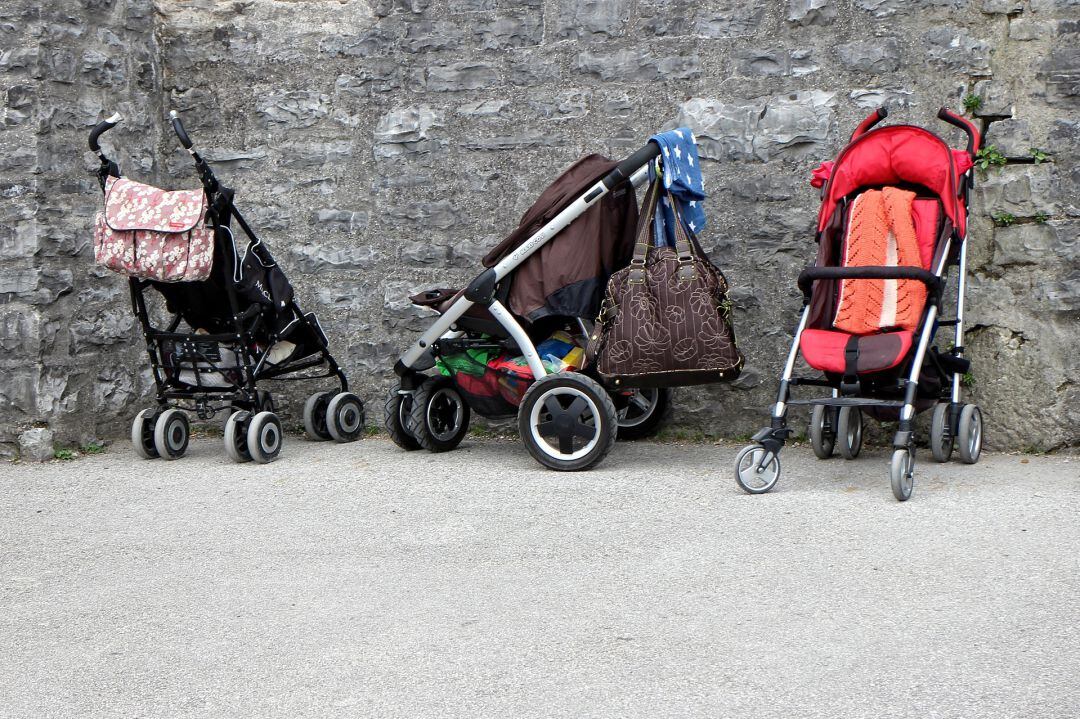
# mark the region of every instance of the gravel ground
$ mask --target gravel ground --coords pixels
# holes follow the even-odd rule
[[[228,464],[217,442],[200,438],[180,462],[135,460],[126,445],[71,462],[0,467],[0,715],[14,717],[875,717],[1075,717],[1080,715],[1080,559],[1080,457],[988,455],[976,466],[919,462],[914,499],[899,505],[888,490],[886,451],[869,452],[854,462],[814,460],[808,446],[785,449],[785,476],[772,494],[753,497],[737,491],[730,473],[737,446],[622,444],[593,472],[561,475],[540,469],[517,442],[471,440],[450,454],[404,453],[381,438],[341,447],[290,439],[279,462],[266,466]]]

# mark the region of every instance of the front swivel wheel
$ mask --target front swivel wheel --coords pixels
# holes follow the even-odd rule
[[[588,469],[602,460],[614,445],[618,428],[617,412],[609,395],[600,384],[585,375],[573,372],[562,372],[548,375],[533,383],[524,396],[518,412],[519,431],[529,453],[539,462],[549,468],[561,471],[574,471]]]
[[[914,451],[908,447],[894,450],[890,465],[890,481],[892,492],[897,500],[902,502],[908,500],[912,494],[914,475]]]
[[[781,473],[781,467],[778,455],[773,452],[768,459],[765,447],[759,444],[752,444],[745,447],[740,451],[735,460],[735,476],[737,484],[742,490],[750,494],[762,494],[771,490],[777,482]]]

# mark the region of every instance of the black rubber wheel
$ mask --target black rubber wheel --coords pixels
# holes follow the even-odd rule
[[[361,437],[364,431],[365,423],[365,414],[363,402],[354,394],[350,392],[344,392],[336,395],[331,399],[326,409],[325,422],[327,430],[335,441],[339,443],[351,442]]]
[[[983,440],[983,424],[981,412],[977,405],[970,404],[963,406],[959,416],[957,438],[959,454],[962,462],[969,464],[975,464],[981,455]]]
[[[471,417],[470,408],[449,377],[437,376],[425,380],[412,398],[410,417],[410,425],[413,429],[413,436],[424,449],[433,452],[444,452],[456,448],[467,434]]]
[[[614,394],[613,400],[617,409],[618,430],[617,439],[631,441],[651,437],[657,433],[664,422],[671,406],[673,391],[669,388],[642,388]]]
[[[135,453],[143,459],[151,459],[158,458],[159,454],[155,445],[154,434],[155,423],[160,415],[160,409],[155,408],[141,410],[132,422],[132,442]]]
[[[188,447],[190,430],[189,423],[186,413],[178,409],[168,409],[159,416],[154,425],[154,442],[158,455],[162,458],[169,460],[178,459],[184,455]]]
[[[273,412],[265,411],[255,414],[250,420],[247,431],[247,447],[252,460],[257,463],[262,464],[274,461],[280,453],[284,437],[280,421]]]
[[[812,410],[809,428],[809,435],[813,452],[818,459],[827,459],[832,456],[836,445],[837,433],[838,412],[835,408],[822,405],[815,405]]]
[[[942,402],[935,405],[931,416],[930,437],[930,447],[932,456],[935,461],[942,463],[949,461],[954,449],[954,438],[950,418],[950,403]]]
[[[240,463],[251,461],[252,457],[247,447],[247,433],[252,413],[246,410],[238,410],[230,415],[225,425],[224,432],[224,442],[226,455],[235,462]]]
[[[849,460],[855,459],[861,451],[863,439],[862,414],[858,407],[841,407],[838,414],[837,427],[837,439],[836,443],[843,458]]]
[[[307,438],[313,441],[324,441],[332,438],[327,426],[327,408],[330,401],[334,396],[334,392],[318,392],[313,394],[306,400],[303,410],[303,422]]]
[[[384,405],[384,425],[393,442],[399,447],[407,451],[414,451],[422,448],[410,428],[411,424],[411,412],[413,404],[413,394],[401,390],[400,383],[395,383],[391,389]]]
[[[580,373],[564,372],[547,375],[533,383],[525,394],[518,411],[519,431],[529,453],[544,466],[559,471],[575,471],[587,469],[597,464],[609,453],[616,440],[618,425],[616,410],[609,394],[594,380]]]

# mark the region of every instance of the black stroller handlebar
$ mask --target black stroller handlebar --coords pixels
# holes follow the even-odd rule
[[[610,190],[623,181],[627,179],[643,166],[653,159],[659,156],[661,151],[659,145],[651,141],[615,166],[612,171],[602,179],[604,186]]]
[[[973,123],[966,119],[952,112],[946,107],[939,108],[938,118],[961,129],[966,133],[968,138],[967,151],[973,158],[980,149],[981,139],[980,134]]]
[[[169,114],[172,126],[179,139],[182,146],[187,150],[191,150],[193,143],[184,128],[177,111],[173,110]]]
[[[120,113],[115,113],[108,118],[100,122],[91,130],[88,142],[90,150],[100,155],[101,149],[98,141],[101,135],[110,130],[122,122],[123,118]]]
[[[907,266],[857,266],[855,267],[810,267],[802,271],[798,278],[798,285],[805,298],[810,298],[814,281],[820,280],[849,279],[911,279],[923,282],[931,293],[937,293],[942,285],[941,279],[932,272],[919,267]]]

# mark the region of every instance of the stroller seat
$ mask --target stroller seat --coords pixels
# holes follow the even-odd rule
[[[508,337],[506,330],[491,313],[488,307],[480,304],[472,304],[458,320],[457,324],[463,329],[499,337]],[[409,297],[410,301],[415,305],[427,308],[443,314],[460,298],[464,295],[465,289],[454,289],[441,288],[429,290]]]
[[[920,283],[911,281],[865,280],[850,280],[837,284],[825,325],[805,329],[800,339],[800,349],[808,365],[824,372],[843,374],[850,371],[848,359],[851,354],[857,374],[885,371],[900,365],[911,350],[915,335],[914,331],[905,327],[878,327],[864,331],[851,331],[851,324],[874,325],[880,318],[875,314],[889,282],[897,304],[910,303],[909,315],[920,315],[926,298],[924,293],[914,297],[904,297],[905,292],[922,290]],[[849,242],[852,227],[850,207],[844,218],[845,227],[841,242],[838,266],[846,267],[913,264],[900,261],[896,239],[890,229],[886,243],[878,242],[869,247],[868,239],[885,240],[880,236],[874,238],[862,237]],[[941,204],[938,198],[916,197],[911,199],[908,220],[914,232],[914,246],[911,256],[917,251],[917,263],[924,269],[930,269],[939,235],[942,217]],[[879,304],[845,308],[844,316],[848,321],[839,327],[841,297],[847,287],[857,283],[874,284],[869,294],[876,294]],[[864,195],[857,195],[850,206],[854,208]],[[886,187],[882,191],[889,192],[898,188]]]

